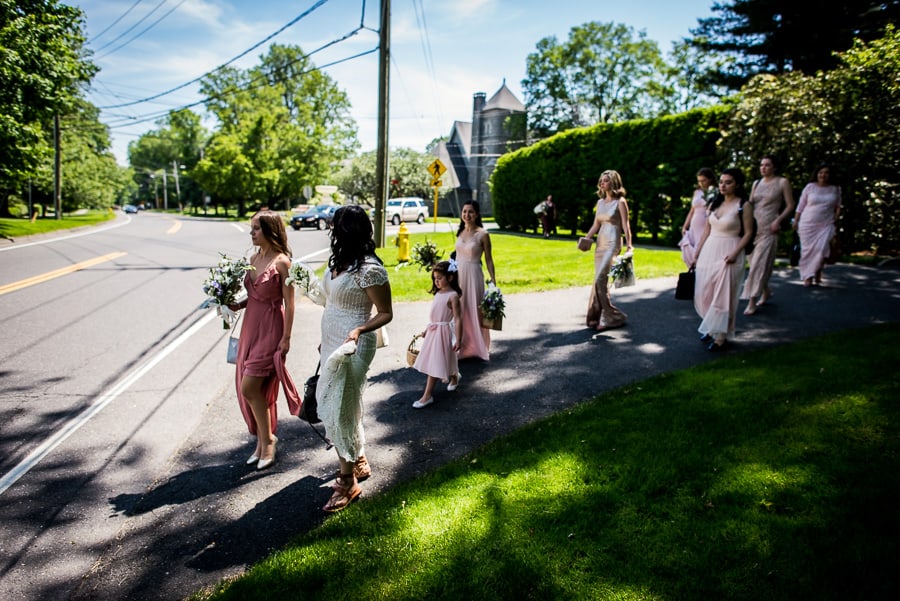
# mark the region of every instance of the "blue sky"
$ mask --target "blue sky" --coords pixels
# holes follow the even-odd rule
[[[377,117],[378,0],[86,0],[74,3],[86,13],[88,45],[100,70],[88,96],[100,108],[143,100],[182,85],[243,54],[231,65],[245,69],[256,64],[271,43],[298,45],[307,53],[319,50],[312,57],[350,97],[363,151],[375,149]],[[477,91],[492,95],[504,81],[524,103],[521,87],[527,55],[548,35],[565,41],[571,28],[590,21],[623,23],[645,33],[667,54],[673,42],[687,36],[699,18],[709,17],[712,0],[545,1],[537,0],[392,0],[391,53],[390,145],[423,151],[431,139],[448,134],[454,120],[471,121],[472,97]],[[169,110],[200,101],[196,83],[155,99],[101,111],[101,119],[111,127],[114,153],[121,164],[127,164],[127,144],[146,131],[157,128],[155,119]],[[242,54],[296,19],[294,23],[255,50]],[[346,40],[324,47],[352,33]],[[192,109],[203,114],[202,105]]]

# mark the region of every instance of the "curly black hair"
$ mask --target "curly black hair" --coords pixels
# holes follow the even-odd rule
[[[357,205],[345,205],[336,210],[333,217],[333,226],[331,232],[331,255],[328,262],[329,269],[337,272],[348,271],[357,271],[366,257],[370,255],[382,263],[375,253],[376,246],[373,236],[373,227],[368,215],[364,209]]]

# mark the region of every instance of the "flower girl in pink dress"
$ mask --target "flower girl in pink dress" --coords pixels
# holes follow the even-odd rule
[[[430,291],[434,296],[430,312],[430,322],[425,331],[421,334],[424,338],[420,351],[413,366],[417,370],[427,375],[425,390],[420,398],[412,404],[414,408],[420,409],[433,403],[433,390],[438,380],[449,381],[447,391],[456,390],[460,380],[457,356],[462,330],[460,303],[461,291],[458,280],[458,269],[455,260],[438,262],[432,269],[432,287]]]

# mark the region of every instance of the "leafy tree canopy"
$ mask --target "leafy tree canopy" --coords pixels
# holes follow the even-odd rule
[[[709,70],[710,81],[736,90],[756,74],[779,74],[789,71],[798,71],[811,75],[820,70],[830,70],[838,65],[834,52],[849,50],[855,38],[868,41],[881,37],[885,24],[896,23],[900,12],[900,0],[859,0],[852,2],[841,0],[733,0],[713,3],[712,10],[715,16],[699,20],[698,28],[691,30],[693,46],[728,54],[734,62]]]
[[[418,152],[409,148],[399,148],[390,150],[388,162],[389,170],[390,197],[416,196],[428,200],[432,194],[430,186],[431,177],[426,167],[435,159],[432,155]],[[340,189],[347,197],[356,202],[365,202],[374,203],[376,196],[376,151],[369,151],[345,162],[335,180]]]
[[[531,131],[540,137],[571,128],[659,114],[659,102],[666,92],[659,86],[657,74],[664,70],[665,64],[656,42],[646,39],[646,33],[621,24],[590,22],[571,28],[567,42],[559,43],[555,37],[548,37],[539,41],[535,52],[528,55],[526,62],[526,77],[522,83],[528,110]]]

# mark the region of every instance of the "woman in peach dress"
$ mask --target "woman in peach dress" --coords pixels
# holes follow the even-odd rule
[[[749,262],[750,266],[740,299],[748,300],[744,315],[754,315],[758,307],[766,303],[773,295],[769,282],[773,269],[777,248],[778,238],[782,222],[790,216],[794,209],[795,204],[790,183],[786,178],[777,175],[777,163],[772,156],[764,156],[760,162],[760,171],[762,178],[755,181],[751,190],[749,200],[753,205],[753,211],[757,227],[757,233]]]
[[[822,165],[813,174],[812,181],[802,191],[793,226],[798,233],[801,244],[801,253],[798,267],[801,279],[807,287],[815,283],[820,285],[824,263],[830,252],[830,243],[836,234],[836,224],[841,208],[841,187],[831,183],[831,169],[829,165]]]
[[[462,359],[471,358],[478,358],[485,361],[489,360],[490,338],[489,330],[482,327],[480,306],[485,290],[485,282],[481,260],[482,256],[491,282],[496,283],[490,236],[483,226],[478,201],[471,200],[465,202],[462,208],[460,225],[458,229],[455,249],[459,275],[459,284],[462,291],[461,303],[462,333],[458,357]]]
[[[270,467],[275,462],[277,418],[276,402],[280,382],[286,395],[291,413],[298,414],[300,402],[299,394],[285,366],[285,357],[289,351],[294,312],[294,287],[285,283],[291,262],[291,255],[283,220],[279,214],[269,211],[261,211],[251,218],[251,240],[257,251],[250,260],[253,269],[247,271],[244,281],[248,296],[247,300],[230,305],[231,310],[246,309],[240,335],[236,367],[236,388],[240,408],[250,433],[257,437],[255,450],[246,462],[260,470]]]
[[[715,197],[717,190],[715,183],[715,175],[712,169],[703,167],[696,174],[697,186],[692,197],[691,207],[682,227],[683,236],[679,244],[685,265],[689,267],[696,262],[696,247],[703,232],[708,219],[707,206]]]
[[[729,338],[734,336],[736,314],[739,302],[738,293],[744,270],[744,249],[753,236],[753,206],[745,200],[744,173],[737,169],[725,169],[719,179],[719,193],[710,205],[708,222],[698,244],[698,258],[695,266],[696,278],[694,301],[695,309],[702,320],[698,330],[701,335],[701,342],[708,344],[709,351],[720,351],[724,349]]]
[[[586,322],[588,327],[601,331],[624,326],[628,316],[612,304],[610,297],[608,278],[613,261],[621,251],[623,233],[625,238],[626,251],[633,251],[628,208],[621,176],[615,171],[609,170],[602,173],[597,185],[599,199],[597,203],[594,222],[585,237],[589,240],[596,234],[595,267],[595,279],[591,292]]]

